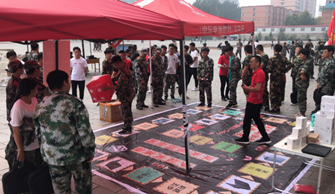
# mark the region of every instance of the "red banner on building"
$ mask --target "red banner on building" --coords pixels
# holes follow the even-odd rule
[[[334,15],[335,17],[335,10],[334,12],[330,23],[327,34],[329,36],[328,45],[334,45],[335,43],[335,37],[334,33],[335,27],[335,23],[334,19],[335,21]]]

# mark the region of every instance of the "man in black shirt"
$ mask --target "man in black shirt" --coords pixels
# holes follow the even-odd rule
[[[188,54],[189,46],[185,45],[184,47],[185,63],[185,67],[186,83],[186,89],[190,81],[191,77],[191,70],[190,65],[192,65],[193,61],[192,57]],[[178,74],[179,78],[181,78],[181,74],[182,70],[181,72],[182,65],[179,65],[177,71],[177,76]],[[180,85],[178,91],[179,95],[181,96],[181,95],[183,91],[183,86]]]

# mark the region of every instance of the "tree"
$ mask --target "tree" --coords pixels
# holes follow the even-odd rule
[[[299,16],[296,14],[290,15],[286,17],[284,24],[285,26],[304,25],[316,25],[317,23],[317,19],[312,18],[308,11],[304,11],[306,12],[302,12]]]
[[[269,40],[275,39],[273,37],[273,35],[271,31],[268,37],[269,37]]]
[[[307,34],[305,39],[308,40],[310,39],[310,36],[311,35]]]
[[[262,40],[262,36],[260,31],[259,33],[256,37],[257,40],[261,41]]]
[[[286,36],[283,28],[281,28],[278,36],[278,40],[285,40],[288,38]]]
[[[269,37],[270,36],[265,36],[264,39],[266,41],[270,40]]]
[[[197,8],[203,11],[213,15],[229,19],[236,20],[241,20],[241,8],[236,4],[229,1],[225,1],[222,3],[221,4],[219,0],[209,0],[211,1],[205,0],[196,0],[192,5]]]

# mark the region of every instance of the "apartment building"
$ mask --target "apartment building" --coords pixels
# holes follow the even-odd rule
[[[316,7],[317,0],[271,0],[271,5],[276,6],[282,7],[296,11],[302,12],[307,11],[311,14],[312,17],[315,17]]]

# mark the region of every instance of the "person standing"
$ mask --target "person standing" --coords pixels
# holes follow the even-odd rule
[[[209,49],[207,48],[203,48],[201,52],[202,56],[202,58],[199,62],[198,70],[197,74],[199,82],[199,98],[201,103],[197,106],[205,106],[205,96],[204,92],[206,91],[207,97],[207,102],[208,102],[207,106],[210,107],[212,106],[212,89],[211,85],[213,80],[214,73],[213,69],[214,65],[214,61],[210,58],[208,57]]]
[[[229,67],[229,56],[227,52],[226,52],[219,58],[218,65],[219,69],[219,74],[221,85],[221,97],[222,101],[227,101],[227,99],[229,100],[228,94],[229,92],[229,80],[227,76],[228,74],[228,68],[226,67]],[[226,91],[224,91],[225,89],[226,87]],[[227,83],[227,88],[226,86]]]
[[[193,74],[193,76],[195,83],[195,88],[191,90],[196,91],[198,90],[197,68],[198,68],[198,57],[199,53],[198,52],[195,48],[195,43],[193,43],[193,42],[189,44],[190,48],[191,54],[190,54],[193,60],[193,62],[190,67],[191,67],[191,78]]]
[[[274,40],[272,38],[271,45],[271,49],[273,49],[274,45]]]
[[[160,55],[162,60],[163,70],[162,68],[162,73],[163,75],[161,79],[163,80],[163,87],[165,83],[166,86],[166,79],[165,72],[167,71],[168,65],[168,59],[166,55],[167,51],[167,47],[164,45],[161,46],[161,51]],[[160,91],[159,95],[159,99],[161,99],[161,102],[165,104],[165,100],[163,98],[163,91]]]
[[[106,48],[106,50],[104,52],[106,58],[102,63],[102,67],[103,65],[102,75],[108,74],[112,77],[111,78],[115,76],[117,71],[117,69],[113,66],[111,62],[112,56],[112,50],[110,48]]]
[[[300,56],[300,51],[303,49],[301,45],[297,46],[295,51],[296,57],[294,60],[293,66],[291,71],[292,83],[292,93],[297,93],[297,89],[295,83],[297,73],[298,69],[297,69],[300,65],[302,63],[302,59],[301,61],[299,54]],[[294,105],[294,104],[295,103],[291,104]]]
[[[179,60],[177,55],[175,55],[176,47],[175,45],[170,45],[168,54],[166,54],[168,65],[167,69],[165,73],[166,79],[166,84],[164,90],[164,94],[165,98],[163,99],[167,100],[168,98],[168,91],[170,87],[171,91],[170,95],[172,99],[175,99],[174,95],[175,93],[176,72],[176,71],[178,68]]]
[[[84,58],[81,57],[81,51],[79,47],[75,47],[73,48],[74,58],[70,59],[71,71],[71,79],[72,91],[72,95],[73,95],[77,97],[77,88],[79,85],[80,99],[83,100],[84,98],[85,80],[85,76],[88,71],[88,67],[87,62]]]
[[[140,110],[143,110],[143,108],[148,108],[148,106],[144,104],[146,97],[147,86],[148,80],[147,69],[148,63],[146,59],[147,53],[147,49],[142,49],[142,50],[139,57],[135,60],[135,65],[137,81],[139,84],[136,108]]]
[[[43,74],[44,70],[43,63],[44,65],[43,60],[43,52],[40,52],[38,55],[38,64],[40,67],[40,74],[38,78],[38,80],[42,82],[42,83],[44,82],[43,78],[44,80],[44,76]]]
[[[186,84],[186,90],[188,86],[188,85],[190,81],[191,75],[191,71],[190,66],[193,62],[192,57],[188,54],[189,46],[185,45],[184,47],[185,65],[185,72],[186,78],[185,76]],[[178,72],[180,80],[182,76],[181,74],[182,70],[181,72],[182,67],[183,69],[182,65],[179,65],[178,68]],[[178,89],[179,95],[181,96],[183,92],[183,85],[180,85]],[[188,98],[187,95],[186,98]]]
[[[160,55],[161,51],[161,48],[157,48],[153,57],[152,55],[152,86],[153,90],[152,95],[153,93],[153,99],[154,107],[158,107],[158,105],[166,105],[161,100],[160,94],[163,92],[163,81],[162,77],[164,76],[163,68],[162,59]]]
[[[76,97],[68,93],[70,89],[69,77],[66,72],[60,70],[56,70],[49,73],[47,77],[48,86],[51,91],[51,95],[45,97],[43,101],[36,106],[33,117],[35,129],[40,146],[42,156],[44,161],[49,164],[49,170],[54,190],[56,194],[63,193],[71,193],[71,176],[74,176],[76,193],[92,193],[92,181],[91,162],[94,158],[95,146],[95,137],[90,125],[88,112],[83,102]]]
[[[249,66],[249,63],[252,56],[252,47],[251,45],[247,45],[244,47],[244,51],[246,56],[243,62],[242,61],[243,67],[243,69],[241,77],[242,79],[242,83],[246,85],[250,85],[251,83],[252,74],[252,70]],[[247,100],[248,98],[248,90],[244,90]]]
[[[286,57],[280,54],[282,47],[279,43],[274,46],[274,56],[273,56],[269,59],[268,66],[268,72],[270,75],[270,100],[272,109],[268,112],[273,113],[278,113],[280,112],[280,108],[282,101],[282,89],[284,74],[288,71],[290,70],[293,65]]]
[[[333,57],[334,51],[334,47],[329,45],[325,46],[323,51],[322,58],[323,61],[321,65],[320,64],[321,68],[317,81],[317,89],[320,90],[321,96],[328,95],[332,96],[334,95],[335,79],[335,66]],[[320,110],[320,104],[321,100],[320,98],[319,102],[315,102],[316,109],[310,114],[313,114]]]
[[[241,50],[243,46],[243,42],[242,44],[241,39],[239,39],[237,44],[237,48],[235,56],[237,56],[239,53],[239,57],[241,60]]]
[[[32,42],[30,46],[31,46],[31,52],[27,54],[27,60],[30,61],[34,61],[38,62],[38,59],[39,47],[38,43],[34,42]]]
[[[305,45],[305,49],[309,51],[308,61],[309,59],[310,61],[309,65],[310,64],[311,65],[309,74],[311,79],[315,79],[314,76],[314,51],[312,50],[313,44],[306,43],[308,44]]]
[[[260,54],[261,62],[261,67],[265,75],[265,85],[263,95],[263,103],[264,111],[269,111],[269,101],[268,84],[268,79],[269,79],[267,67],[269,59],[268,55],[264,52],[264,50],[263,45],[258,45],[256,48],[256,52],[259,56]]]
[[[288,50],[287,44],[288,43],[284,42],[281,52],[282,55],[286,57],[287,51],[289,54],[289,48]]]
[[[229,104],[225,107],[228,108],[236,107],[238,106],[237,101],[237,92],[236,94],[237,85],[239,81],[241,78],[240,72],[241,70],[241,62],[239,58],[235,55],[234,56],[233,47],[231,46],[227,46],[226,49],[227,54],[228,52],[229,60],[229,67],[226,68],[229,69],[228,77],[229,83],[229,87],[230,93]]]
[[[309,75],[311,66],[311,62],[308,58],[310,52],[306,49],[302,49],[299,56],[302,61],[302,62],[297,68],[297,72],[295,84],[296,84],[297,92],[297,98],[299,109],[300,112],[295,115],[296,116],[305,116],[307,105],[306,106],[307,96],[307,90],[309,86]]]
[[[263,94],[265,86],[265,82],[266,80],[265,75],[261,67],[261,58],[258,56],[253,56],[250,60],[250,68],[253,69],[251,85],[249,86],[243,84],[242,86],[243,90],[249,91],[249,94],[246,107],[244,119],[243,124],[243,133],[242,137],[235,140],[236,143],[243,144],[247,145],[250,144],[249,139],[251,124],[251,119],[253,119],[256,124],[258,129],[263,138],[255,142],[261,144],[270,144],[271,141],[266,131],[263,123],[260,117],[260,111],[262,107],[263,103]]]
[[[289,47],[290,52],[289,53],[289,59],[291,62],[295,62],[294,61],[296,57],[295,53],[296,47],[295,43],[293,40]]]

